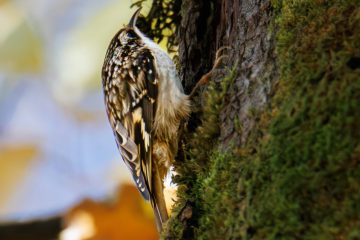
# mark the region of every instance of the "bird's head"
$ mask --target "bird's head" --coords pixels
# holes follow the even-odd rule
[[[141,8],[137,9],[131,18],[127,26],[120,30],[119,37],[119,39],[122,45],[127,45],[135,42],[139,40],[140,40],[139,32],[140,32],[136,26],[136,23],[141,10]]]

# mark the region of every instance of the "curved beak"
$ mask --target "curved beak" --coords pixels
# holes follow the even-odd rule
[[[131,18],[129,22],[128,27],[133,28],[135,28],[137,19],[139,15],[142,8],[140,7],[139,9],[135,11],[135,12]]]

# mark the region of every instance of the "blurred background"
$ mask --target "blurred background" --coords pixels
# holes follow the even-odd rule
[[[150,208],[142,199],[132,184],[132,180],[118,153],[112,133],[106,117],[101,86],[101,69],[106,49],[113,35],[128,21],[136,8],[129,9],[134,0],[58,0],[0,0],[0,239],[59,239],[66,240],[89,239],[158,239]],[[151,3],[144,3],[143,13],[149,10]]]

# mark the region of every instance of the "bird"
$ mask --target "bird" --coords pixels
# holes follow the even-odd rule
[[[174,63],[168,54],[155,43],[147,37],[135,26],[141,10],[140,8],[135,11],[128,24],[119,30],[112,39],[106,53],[102,70],[102,82],[106,112],[115,137],[116,143],[124,162],[130,171],[137,187],[144,199],[150,201],[154,212],[157,228],[161,233],[163,224],[167,221],[168,215],[163,190],[163,180],[174,162],[178,147],[178,133],[180,124],[188,118],[191,112],[191,98],[196,89],[201,85],[206,83],[211,76],[212,71],[204,75],[190,94],[185,94]],[[222,57],[217,51],[216,59],[213,69],[217,67]]]

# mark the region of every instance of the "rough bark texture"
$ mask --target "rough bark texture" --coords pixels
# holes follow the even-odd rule
[[[225,52],[228,56],[224,61],[224,65],[232,68],[235,64],[238,73],[236,79],[226,95],[226,102],[221,114],[221,141],[225,146],[229,143],[239,145],[245,142],[254,122],[251,110],[261,111],[268,101],[272,86],[276,81],[276,63],[274,59],[274,34],[269,32],[269,26],[271,19],[270,1],[248,0],[244,1],[232,0],[223,0],[215,2],[209,1],[198,1],[184,0],[183,7],[184,16],[181,23],[179,53],[181,70],[180,71],[187,93],[193,87],[196,81],[207,71],[211,68],[215,55],[216,50],[223,46],[229,46],[229,50]],[[240,121],[242,132],[237,131],[233,124]]]
[[[315,0],[264,0],[222,0],[206,1],[184,0],[182,4],[182,19],[179,31],[179,49],[180,71],[187,93],[191,90],[197,80],[211,68],[216,50],[222,46],[230,46],[224,65],[231,70],[222,69],[194,100],[195,109],[184,135],[183,151],[175,167],[179,174],[173,179],[179,184],[178,201],[163,234],[164,238],[173,239],[360,239],[360,127],[360,1]]]

